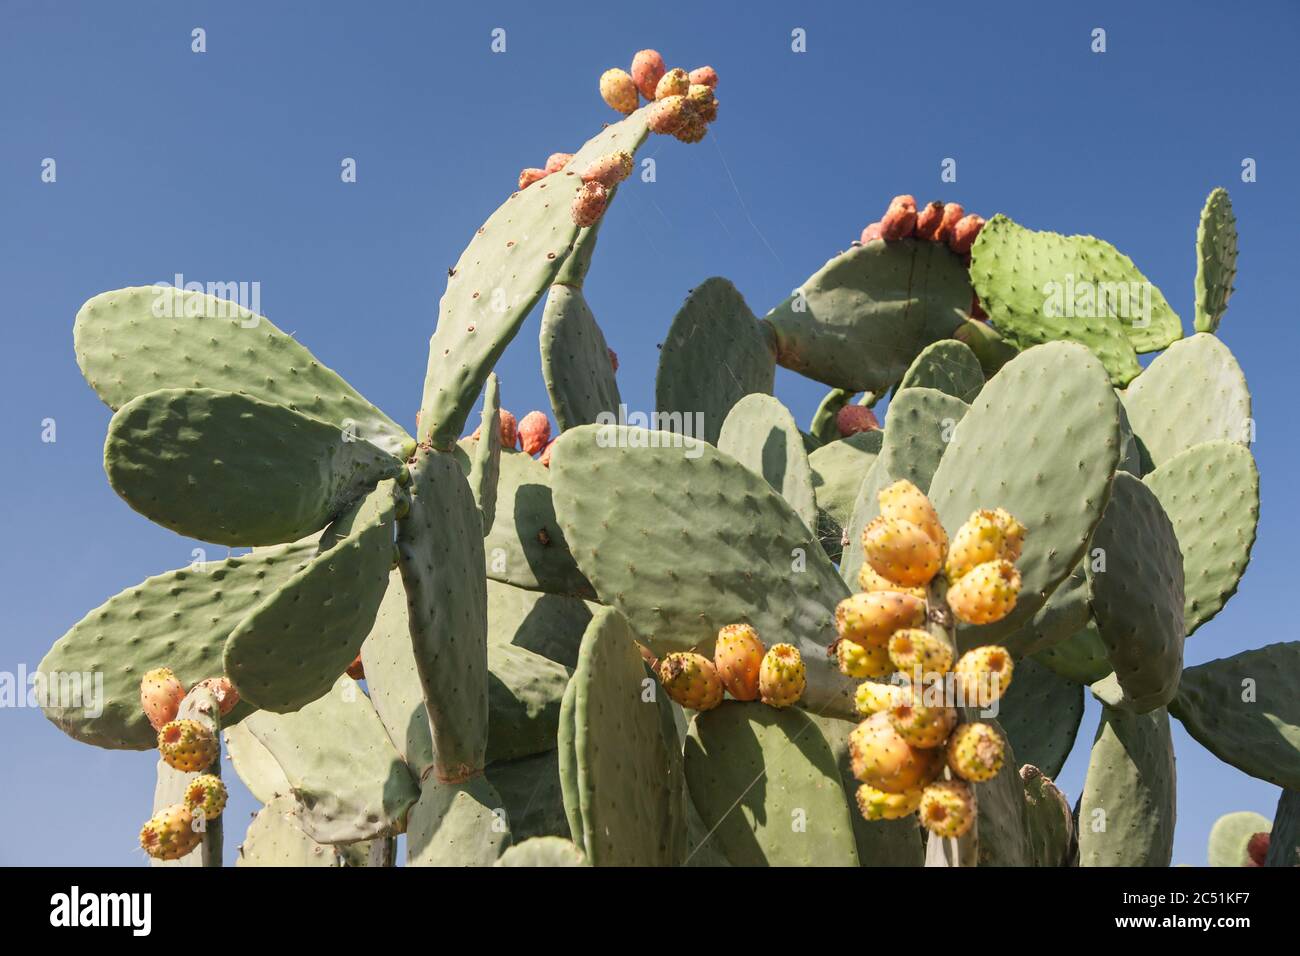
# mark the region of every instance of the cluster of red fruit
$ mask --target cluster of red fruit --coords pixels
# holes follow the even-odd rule
[[[681,68],[667,69],[664,59],[656,50],[640,50],[633,59],[630,73],[618,68],[605,71],[600,78],[600,94],[608,106],[627,116],[638,108],[641,96],[655,105],[648,117],[648,126],[656,133],[672,135],[684,142],[695,143],[704,137],[708,125],[717,117],[718,103],[715,92],[719,77],[711,66],[703,66],[689,72]]]
[[[966,214],[961,204],[933,201],[918,212],[915,198],[909,194],[894,197],[882,219],[865,227],[860,238],[861,245],[876,240],[893,241],[910,238],[946,243],[953,252],[969,261],[970,249],[986,221],[980,215]]]

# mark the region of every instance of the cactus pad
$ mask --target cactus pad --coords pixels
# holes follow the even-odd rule
[[[1197,234],[1197,271],[1195,279],[1195,328],[1197,332],[1212,333],[1216,332],[1234,288],[1238,247],[1236,224],[1229,195],[1225,189],[1217,188],[1209,194],[1201,214]]]
[[[482,518],[483,536],[487,535],[494,524],[497,494],[501,468],[500,403],[498,378],[494,373],[489,375],[485,390],[478,441],[472,445],[469,472],[467,476],[474,498],[478,505]]]
[[[292,797],[282,796],[268,803],[256,814],[245,835],[236,863],[237,867],[271,867],[324,868],[341,867],[343,863],[339,848],[312,840],[297,823],[297,806]]]
[[[494,865],[500,867],[581,867],[590,865],[579,848],[570,841],[556,836],[543,836],[529,839],[508,848]]]
[[[1000,701],[998,717],[1020,764],[1031,764],[1053,779],[1060,771],[1073,748],[1084,710],[1083,688],[1074,682],[1066,680],[1031,658],[1016,662],[1014,677],[1005,695]]]
[[[509,643],[492,642],[488,649],[488,698],[491,717],[487,742],[486,759],[491,762],[529,756],[555,747],[561,702],[571,674],[569,669],[540,655]]]
[[[1300,793],[1295,790],[1287,789],[1282,791],[1271,827],[1269,848],[1265,860],[1265,867],[1291,867],[1300,866]]]
[[[816,504],[814,496],[812,474],[799,430],[789,411],[775,398],[762,394],[750,394],[740,399],[727,414],[717,442],[717,448],[765,479],[777,493],[782,496],[810,530],[816,528]]]
[[[1114,671],[1095,623],[1089,619],[1085,626],[1064,641],[1042,649],[1035,654],[1035,659],[1066,679],[1081,684],[1091,684],[1100,681]]]
[[[510,832],[501,798],[489,781],[481,776],[459,783],[441,783],[432,774],[423,783],[418,802],[411,808],[407,825],[407,866],[491,866],[509,844]]]
[[[1063,793],[1043,771],[1029,762],[1021,766],[1020,774],[1025,793],[1026,822],[1033,865],[1041,867],[1058,867],[1076,865],[1073,856],[1077,849],[1071,808]]]
[[[291,794],[291,786],[279,765],[269,751],[242,723],[224,729],[222,734],[227,754],[237,774],[255,798],[264,804],[269,804],[278,797]]]
[[[985,379],[979,360],[971,349],[960,341],[945,339],[933,343],[921,351],[906,372],[898,386],[899,390],[911,387],[925,387],[934,389],[955,397],[968,404],[973,400],[983,386]]]
[[[621,399],[605,338],[588,305],[580,288],[557,284],[551,287],[542,318],[540,336],[542,372],[558,426],[563,430],[579,425],[594,423],[601,412],[617,413]]]
[[[829,557],[839,561],[842,550],[844,531],[850,524],[860,488],[873,466],[882,448],[884,431],[871,430],[834,441],[812,452],[808,457],[818,512],[816,530]]]

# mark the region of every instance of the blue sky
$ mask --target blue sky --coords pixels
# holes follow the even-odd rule
[[[632,407],[652,407],[656,346],[689,288],[711,274],[730,277],[760,316],[857,235],[896,193],[957,200],[986,216],[1001,211],[1030,227],[1099,235],[1129,254],[1191,327],[1196,217],[1208,191],[1219,184],[1230,189],[1242,239],[1237,290],[1221,332],[1251,381],[1264,511],[1252,564],[1233,603],[1187,643],[1189,664],[1294,637],[1295,462],[1296,259],[1300,134],[1295,123],[1299,15],[1295,4],[1125,3],[733,4],[559,9],[554,4],[2,2],[0,25],[0,269],[6,316],[0,324],[0,410],[7,436],[0,499],[9,545],[0,552],[0,671],[34,668],[52,641],[98,602],[151,574],[189,563],[192,544],[134,514],[107,486],[100,459],[109,413],[79,376],[72,349],[72,321],[81,302],[100,291],[172,278],[260,282],[262,310],[399,421],[412,424],[446,269],[524,168],[576,147],[613,117],[596,93],[599,74],[649,45],[686,69],[709,62],[720,74],[721,117],[698,146],[655,137],[656,183],[629,182],[605,225],[586,293],[621,361],[620,388]],[[151,803],[154,755],[95,750],[64,737],[32,709],[0,709],[0,864],[141,864],[134,837]],[[1279,791],[1220,763],[1175,727],[1180,785],[1176,862],[1203,864],[1209,827],[1220,813],[1249,808],[1271,817]],[[547,407],[532,317],[500,365],[505,405],[518,413]],[[777,393],[805,423],[825,389],[782,371]],[[1061,785],[1077,797],[1097,714],[1092,704]],[[236,833],[254,802],[238,792],[227,820]],[[957,159],[958,183],[940,184],[940,162]],[[1239,181],[1244,157],[1257,160],[1258,182]],[[339,181],[344,157],[357,160],[357,183]],[[1106,53],[1089,52],[1093,28],[1107,30]],[[207,30],[207,53],[190,52],[193,28]],[[807,30],[807,53],[790,51],[792,29]],[[506,29],[506,53],[490,52],[491,30]],[[57,183],[41,182],[43,159],[57,160]],[[45,418],[57,421],[57,442],[41,442]]]

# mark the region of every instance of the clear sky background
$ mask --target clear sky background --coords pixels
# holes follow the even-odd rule
[[[1230,189],[1242,238],[1237,289],[1221,331],[1249,377],[1257,422],[1264,512],[1252,563],[1232,604],[1187,643],[1189,665],[1295,636],[1297,273],[1298,214],[1297,47],[1300,19],[1295,3],[741,3],[619,5],[241,2],[0,2],[0,419],[5,423],[0,501],[6,544],[0,551],[0,671],[33,670],[52,642],[93,606],[147,576],[189,563],[192,544],[134,514],[108,487],[100,459],[109,412],[79,376],[71,344],[76,309],[97,292],[163,280],[259,281],[263,312],[411,429],[445,274],[476,228],[510,192],[520,169],[577,146],[615,116],[597,96],[599,73],[652,46],[674,66],[714,65],[720,75],[721,116],[698,146],[654,136],[641,155],[657,159],[658,182],[629,181],[604,228],[586,294],[620,360],[621,393],[633,408],[652,409],[656,348],[688,290],[710,274],[730,277],[760,316],[859,234],[897,192],[958,201],[988,217],[1002,211],[1028,227],[1102,236],[1130,255],[1191,327],[1196,217],[1213,186]],[[33,709],[0,709],[0,864],[144,864],[135,836],[150,811],[155,755],[97,750],[66,738]],[[1175,863],[1204,864],[1207,833],[1220,813],[1250,808],[1271,818],[1279,791],[1218,762],[1174,724],[1180,792]],[[508,409],[547,408],[533,315],[498,367]],[[826,389],[780,371],[777,392],[805,424]],[[1098,711],[1092,702],[1061,784],[1072,800],[1079,794]],[[254,801],[239,791],[226,816],[231,849]],[[958,183],[939,182],[943,158],[957,159]],[[207,53],[190,52],[193,28],[207,30]],[[1244,157],[1257,160],[1258,182],[1240,182]],[[340,182],[343,158],[356,159],[358,182]],[[1107,30],[1106,53],[1089,51],[1093,28]],[[807,53],[791,52],[792,29],[807,30]],[[492,54],[490,32],[506,29],[507,52]],[[57,183],[41,183],[41,162],[57,160]],[[45,418],[57,420],[57,442],[41,442]]]

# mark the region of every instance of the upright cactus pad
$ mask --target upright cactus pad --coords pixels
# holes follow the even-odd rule
[[[969,404],[983,386],[985,379],[980,363],[974,352],[967,345],[955,340],[941,340],[930,345],[921,351],[906,372],[898,386],[899,390],[911,387],[929,387],[953,396]]]
[[[1076,683],[1065,679],[1030,657],[1016,663],[1014,680],[999,705],[999,720],[1020,763],[1034,766],[1049,777],[1056,778],[1074,746],[1077,734],[1084,712],[1083,688]]]
[[[487,377],[478,442],[473,447],[468,478],[471,490],[480,510],[484,537],[490,532],[495,520],[496,502],[500,477],[502,448],[500,431],[501,415],[499,384],[496,374]]]
[[[1234,287],[1238,249],[1236,222],[1228,192],[1220,187],[1209,194],[1201,214],[1196,238],[1197,268],[1195,279],[1195,328],[1197,332],[1216,333]]]
[[[551,287],[541,321],[540,346],[543,376],[556,420],[561,430],[584,424],[595,423],[602,412],[617,414],[621,398],[606,340],[585,299],[582,290],[569,285],[557,284]]]
[[[744,397],[731,408],[723,424],[716,446],[766,480],[785,500],[810,529],[816,529],[816,507],[811,469],[799,430],[791,414],[777,399],[761,394],[752,394]]]

